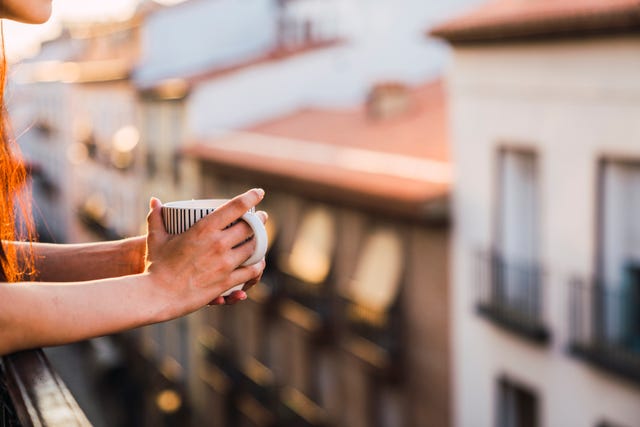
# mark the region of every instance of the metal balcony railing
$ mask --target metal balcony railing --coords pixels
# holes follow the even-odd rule
[[[569,331],[570,349],[571,353],[598,367],[636,382],[640,384],[640,287],[614,287],[599,281],[589,283],[579,280],[574,280],[570,283],[569,302],[570,306]]]
[[[341,312],[345,317],[344,331],[345,335],[343,340],[347,350],[370,366],[378,376],[394,381],[401,379],[401,368],[404,364],[404,329],[402,323],[402,311],[397,303],[383,310],[376,310],[362,305],[348,298],[340,298]]]
[[[474,283],[477,292],[476,301],[476,307],[479,313],[498,325],[513,332],[517,333],[536,342],[545,343],[550,339],[550,334],[545,324],[544,311],[544,284],[542,268],[535,263],[523,263],[509,262],[495,251],[478,253],[476,260]]]
[[[62,380],[53,369],[42,350],[29,350],[2,357],[0,380],[1,413],[0,426],[5,427],[20,427],[38,426],[45,427],[70,426],[82,427],[91,425],[86,417]]]

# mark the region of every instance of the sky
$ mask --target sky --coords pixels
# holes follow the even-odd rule
[[[6,55],[10,61],[33,55],[37,53],[41,41],[55,37],[60,31],[62,20],[76,21],[91,20],[124,19],[131,15],[140,0],[53,0],[53,11],[51,19],[47,23],[40,25],[32,25],[3,20]],[[158,3],[165,4],[175,4],[185,0],[152,0]]]

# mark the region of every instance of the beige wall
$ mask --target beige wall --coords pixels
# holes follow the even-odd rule
[[[582,40],[456,48],[449,78],[452,110],[453,150],[456,179],[454,202],[456,228],[453,247],[453,292],[455,425],[477,427],[494,425],[496,376],[505,374],[522,381],[537,391],[541,402],[542,426],[592,426],[604,419],[630,426],[637,425],[640,418],[640,389],[578,361],[567,354],[568,280],[573,274],[588,277],[593,274],[596,245],[596,182],[597,162],[604,154],[640,159],[640,37],[611,37]],[[549,347],[536,347],[515,335],[499,330],[475,314],[473,307],[472,251],[491,246],[495,216],[497,151],[500,146],[533,148],[538,155],[540,184],[541,262],[547,273],[547,293],[545,302],[553,338]]]

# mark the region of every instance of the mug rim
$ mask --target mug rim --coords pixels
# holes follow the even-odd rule
[[[168,202],[162,205],[163,208],[180,209],[214,209],[219,207],[225,203],[229,201],[229,199],[192,199],[190,200],[184,200]]]

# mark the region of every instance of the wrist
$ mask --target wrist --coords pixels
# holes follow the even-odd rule
[[[144,272],[138,274],[143,294],[141,301],[145,301],[148,308],[146,311],[145,324],[158,323],[173,319],[177,317],[181,314],[177,308],[176,298],[169,293],[161,283],[158,283],[157,279],[151,272]]]
[[[146,240],[145,236],[137,236],[120,241],[124,247],[123,250],[128,268],[129,272],[128,274],[138,274],[145,271]]]

